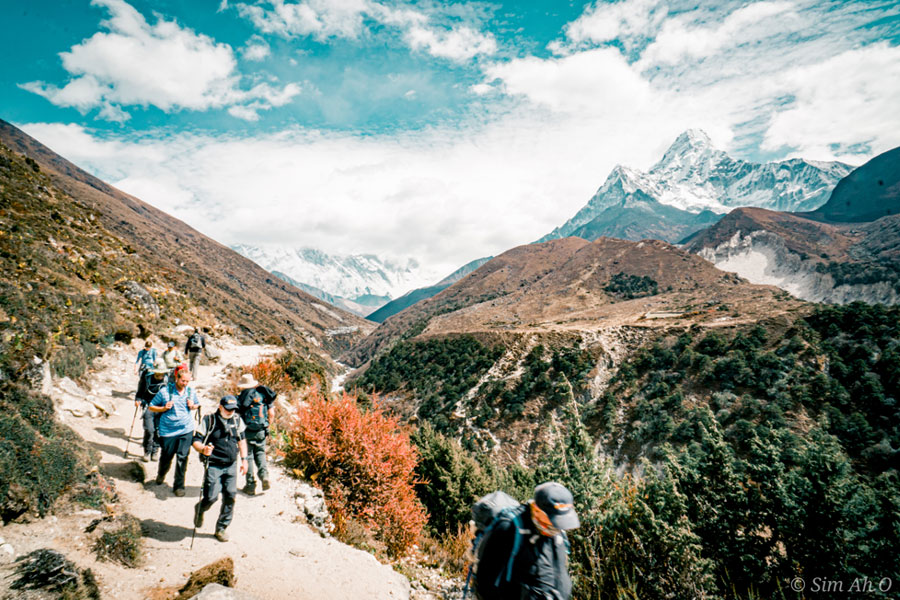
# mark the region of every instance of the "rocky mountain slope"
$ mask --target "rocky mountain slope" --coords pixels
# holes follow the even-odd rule
[[[715,148],[706,134],[698,130],[688,130],[677,138],[657,164],[647,173],[619,165],[615,168],[588,203],[567,222],[539,240],[543,241],[574,235],[593,240],[600,236],[626,237],[634,240],[652,238],[675,242],[715,221],[716,216],[728,212],[731,208],[746,206],[788,211],[812,210],[822,205],[837,182],[852,170],[849,165],[793,159],[774,163],[758,164],[736,159]]]
[[[399,337],[481,331],[535,331],[591,329],[596,325],[638,324],[649,313],[692,310],[697,302],[740,304],[746,310],[755,313],[757,301],[744,301],[753,298],[775,298],[777,290],[752,286],[714,268],[706,262],[667,243],[655,240],[636,242],[602,237],[593,243],[571,237],[543,243],[519,246],[492,259],[468,276],[436,295],[388,319],[369,336],[342,357],[349,364],[359,366],[371,358],[383,347]],[[613,277],[620,274],[630,277],[650,277],[655,284],[654,293],[640,294],[640,299],[627,299],[614,290],[607,290]]]
[[[0,121],[0,141],[5,146],[4,227],[8,232],[17,226],[21,233],[5,239],[18,241],[3,262],[8,267],[16,261],[30,264],[42,256],[40,268],[18,270],[15,277],[24,287],[29,277],[38,279],[30,287],[44,287],[40,282],[62,277],[83,292],[127,309],[120,312],[135,330],[142,324],[149,329],[161,311],[209,327],[217,321],[244,338],[261,341],[273,336],[283,343],[335,351],[364,335],[370,328],[367,322],[352,314],[323,306],[321,301],[276,278],[247,259],[166,214],[88,174],[6,122]],[[20,165],[26,158],[30,164],[28,178],[20,168],[13,175],[10,165]]]
[[[713,226],[697,235],[686,244],[686,249],[698,254],[724,270],[736,273],[756,283],[776,285],[800,298],[816,302],[846,303],[858,300],[874,303],[897,304],[900,300],[900,163],[900,147],[879,156],[854,171],[837,185],[828,202],[818,210],[806,213],[777,212],[758,209],[737,209]]]
[[[900,209],[900,146],[875,157],[840,181],[834,190],[826,204],[809,214],[810,218],[827,222],[864,222],[873,221],[885,216],[896,215]]]

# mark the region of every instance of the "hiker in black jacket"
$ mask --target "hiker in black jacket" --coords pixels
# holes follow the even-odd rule
[[[225,530],[232,520],[237,491],[237,483],[238,473],[245,474],[247,467],[247,449],[244,424],[236,412],[238,400],[232,395],[227,395],[221,399],[218,411],[205,417],[194,434],[192,447],[208,460],[201,499],[195,506],[194,521],[195,528],[202,527],[204,513],[215,503],[221,491],[223,498],[220,513],[216,523],[215,536],[219,541],[224,542],[228,540]]]
[[[475,591],[480,600],[569,600],[572,586],[567,565],[568,543],[565,530],[577,528],[580,524],[575,510],[571,493],[559,483],[547,482],[536,487],[533,497],[521,512],[518,527],[515,520],[507,519],[499,521],[485,540],[477,568]],[[517,535],[518,548],[510,563]]]
[[[200,328],[196,327],[191,335],[186,342],[184,351],[189,363],[192,378],[196,380],[198,376],[199,359],[206,346],[206,338],[201,332]]]
[[[143,438],[143,463],[158,459],[160,447],[158,433],[159,414],[146,410],[149,404],[157,393],[167,384],[167,376],[168,370],[164,362],[158,359],[151,369],[142,371],[135,397],[135,406],[142,408]]]

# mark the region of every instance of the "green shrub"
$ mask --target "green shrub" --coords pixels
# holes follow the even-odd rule
[[[613,295],[625,299],[631,299],[655,295],[659,293],[657,282],[648,276],[637,276],[620,272],[612,276],[609,282],[603,289]]]
[[[116,517],[111,524],[107,526],[93,546],[93,550],[98,560],[117,562],[127,567],[134,568],[140,566],[143,556],[143,542],[140,521],[130,514],[124,514]]]
[[[458,442],[442,435],[426,423],[415,432],[411,439],[418,449],[419,461],[415,473],[423,483],[415,487],[418,497],[429,513],[429,525],[435,532],[455,532],[460,525],[465,525],[471,518],[471,506],[478,498],[491,491],[492,482],[479,463],[464,451]]]

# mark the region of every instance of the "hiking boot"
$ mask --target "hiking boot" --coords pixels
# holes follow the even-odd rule
[[[242,489],[242,491],[246,494],[250,496],[254,496],[255,494],[255,483],[253,484],[247,483]]]
[[[141,460],[145,463],[150,462],[151,458],[150,454],[147,454],[145,453],[142,458]]]
[[[217,530],[214,535],[217,540],[221,542],[227,542],[229,539],[225,531],[223,530]]]
[[[157,485],[162,485],[164,482],[164,477],[157,476],[154,482]]]
[[[194,527],[198,528],[202,527],[204,518],[204,512],[202,509],[202,500],[196,503],[194,511]]]
[[[185,496],[185,492],[184,489],[178,489],[174,490],[174,495],[178,497],[183,497]]]

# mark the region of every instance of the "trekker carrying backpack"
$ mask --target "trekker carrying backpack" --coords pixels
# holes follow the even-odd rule
[[[471,568],[470,579],[474,577],[475,595],[481,600],[568,600],[571,594],[571,582],[568,572],[567,558],[569,545],[565,530],[577,528],[580,524],[574,505],[572,494],[561,483],[547,482],[536,487],[533,499],[523,504],[518,503],[503,492],[495,492],[479,500],[472,509],[476,532],[473,551],[475,562]]]
[[[155,348],[153,348],[153,343],[149,339],[146,340],[144,348],[139,351],[136,359],[134,368],[135,372],[143,376],[145,372],[151,370],[154,366],[157,359],[157,353]]]
[[[199,359],[203,351],[206,347],[206,338],[201,332],[200,327],[195,327],[194,331],[187,341],[185,347],[185,355],[188,359],[192,378],[196,380],[198,376]]]
[[[246,475],[246,482],[242,490],[246,495],[255,496],[256,480],[257,475],[262,483],[262,491],[268,490],[270,486],[266,461],[266,439],[269,433],[269,425],[274,416],[275,409],[274,402],[277,395],[274,391],[256,381],[252,374],[246,372],[238,382],[238,388],[242,390],[238,398],[238,410],[246,427],[246,436],[249,454],[249,465]]]

